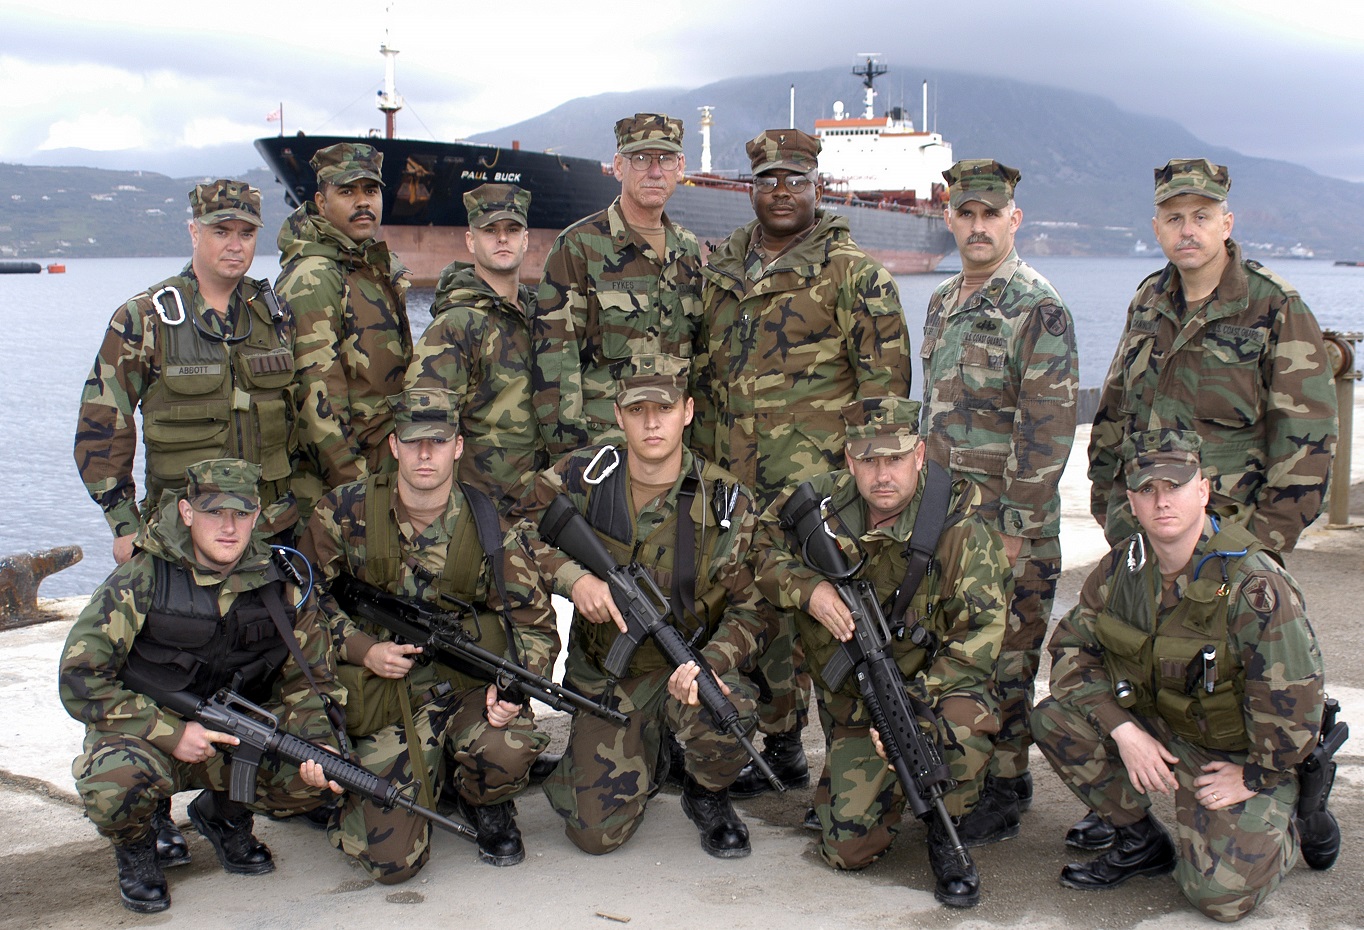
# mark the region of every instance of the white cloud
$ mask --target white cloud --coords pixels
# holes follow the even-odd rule
[[[65,148],[81,148],[99,151],[113,151],[145,147],[148,141],[148,132],[138,117],[128,114],[113,113],[105,108],[96,112],[56,121],[50,126],[47,137],[36,149],[41,150]]]

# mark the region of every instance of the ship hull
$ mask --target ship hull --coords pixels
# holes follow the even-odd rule
[[[531,192],[531,244],[522,274],[537,280],[554,239],[563,228],[606,207],[620,191],[619,182],[595,160],[467,143],[447,143],[400,139],[311,136],[261,138],[254,143],[285,189],[286,200],[293,208],[312,198],[317,188],[309,161],[317,149],[341,142],[365,142],[383,152],[384,208],[382,237],[411,271],[414,284],[431,286],[448,262],[473,260],[465,247],[467,217],[462,194],[484,183],[514,183]],[[931,272],[954,245],[941,217],[827,200],[823,206],[848,218],[855,241],[894,274]],[[667,207],[670,219],[694,232],[704,245],[717,245],[735,229],[754,219],[745,184],[691,177],[677,188]]]

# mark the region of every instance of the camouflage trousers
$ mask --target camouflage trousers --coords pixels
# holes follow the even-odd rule
[[[1236,921],[1250,912],[1273,891],[1298,860],[1298,840],[1291,823],[1298,796],[1297,778],[1291,776],[1240,804],[1214,811],[1205,808],[1196,800],[1194,782],[1207,762],[1228,761],[1243,765],[1247,754],[1212,751],[1177,737],[1162,720],[1139,718],[1138,723],[1181,760],[1172,767],[1178,783],[1174,798],[1179,861],[1173,877],[1189,901],[1205,915],[1220,921]],[[1127,776],[1116,744],[1100,736],[1084,714],[1049,697],[1038,705],[1032,716],[1034,739],[1060,777],[1088,807],[1116,826],[1131,825],[1147,815],[1151,798],[1136,791]]]
[[[83,752],[73,760],[72,772],[88,817],[101,834],[120,846],[146,837],[157,803],[179,792],[197,788],[220,792],[228,791],[230,772],[228,757],[221,751],[203,763],[190,764],[182,762],[148,742],[131,736],[88,728]],[[308,811],[320,806],[330,793],[305,785],[295,765],[281,763],[267,756],[260,762],[256,800],[246,806],[254,811],[291,815]]]
[[[1061,566],[1060,542],[1058,536],[1039,539],[1025,539],[1016,570],[1006,629],[992,685],[1000,713],[1001,727],[989,773],[999,777],[1016,777],[1028,771],[1028,749],[1032,742],[1028,722],[1033,708],[1034,685],[1040,661],[1040,653],[1050,619]]]
[[[841,694],[831,694],[821,689],[819,696],[819,715],[826,737],[826,760],[813,800],[821,827],[820,856],[836,869],[861,869],[873,863],[888,849],[897,834],[906,800],[894,770],[876,754],[870,735],[870,721],[863,701]],[[935,738],[940,740],[942,757],[957,785],[942,798],[949,814],[958,818],[975,807],[980,795],[998,728],[997,710],[989,693],[960,692],[942,699],[935,709],[939,720]]]
[[[547,457],[543,451],[532,449],[512,449],[494,446],[466,439],[463,453],[458,464],[458,481],[471,485],[487,494],[502,513],[508,513],[520,500],[532,482],[535,474],[547,467]]]
[[[759,727],[764,734],[783,733],[804,728],[808,718],[812,680],[807,670],[805,654],[792,613],[780,609],[765,599],[760,600],[760,615],[767,629],[774,631],[765,650],[756,657],[753,668],[743,671],[757,690]]]
[[[448,770],[459,795],[476,807],[509,799],[527,785],[530,765],[548,743],[550,737],[535,730],[530,716],[524,713],[503,729],[490,726],[485,715],[485,688],[476,688],[447,694],[413,709],[413,722],[420,745],[420,761],[435,791],[439,791],[441,772]],[[376,881],[387,885],[403,882],[417,874],[429,860],[431,824],[424,818],[397,808],[386,811],[369,800],[349,793],[328,832],[332,844],[359,861]],[[363,766],[415,796],[419,793],[405,726],[399,722],[355,741],[355,749]]]
[[[618,710],[629,715],[629,724],[623,729],[584,712],[575,715],[564,758],[542,787],[553,809],[565,819],[565,834],[581,850],[596,855],[608,854],[623,845],[636,831],[668,765],[663,737],[666,729],[674,733],[684,748],[686,772],[703,787],[716,792],[730,786],[749,759],[733,735],[718,730],[702,708],[683,705],[669,694],[665,685],[672,670],[666,668],[617,683]],[[755,721],[756,698],[751,685],[735,672],[722,676],[742,722],[750,729]],[[606,681],[570,652],[565,677],[575,691],[595,697],[603,692]]]

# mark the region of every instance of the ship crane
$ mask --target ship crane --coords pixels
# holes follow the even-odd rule
[[[858,57],[865,57],[865,63],[862,67],[854,66],[852,74],[862,78],[865,89],[863,119],[875,119],[875,113],[874,99],[875,95],[874,84],[875,78],[887,73],[888,67],[877,62],[880,53],[876,52],[869,53],[858,53]]]

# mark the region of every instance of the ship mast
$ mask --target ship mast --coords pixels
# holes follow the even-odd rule
[[[700,168],[701,173],[706,174],[711,173],[711,129],[713,122],[712,116],[713,106],[701,106],[697,108],[702,114],[700,123],[702,143],[701,163]]]
[[[874,80],[888,71],[887,66],[877,63],[876,59],[881,53],[875,52],[869,53],[858,53],[858,57],[865,57],[866,61],[862,67],[855,66],[852,71],[853,75],[863,78],[863,84],[866,89],[864,97],[864,119],[875,119],[874,97],[875,99]]]
[[[385,138],[392,139],[396,134],[396,113],[403,107],[403,100],[396,90],[395,81],[395,61],[398,51],[389,44],[388,28],[386,24],[385,37],[379,51],[385,58],[385,76],[384,89],[378,96],[378,109],[385,114]]]

